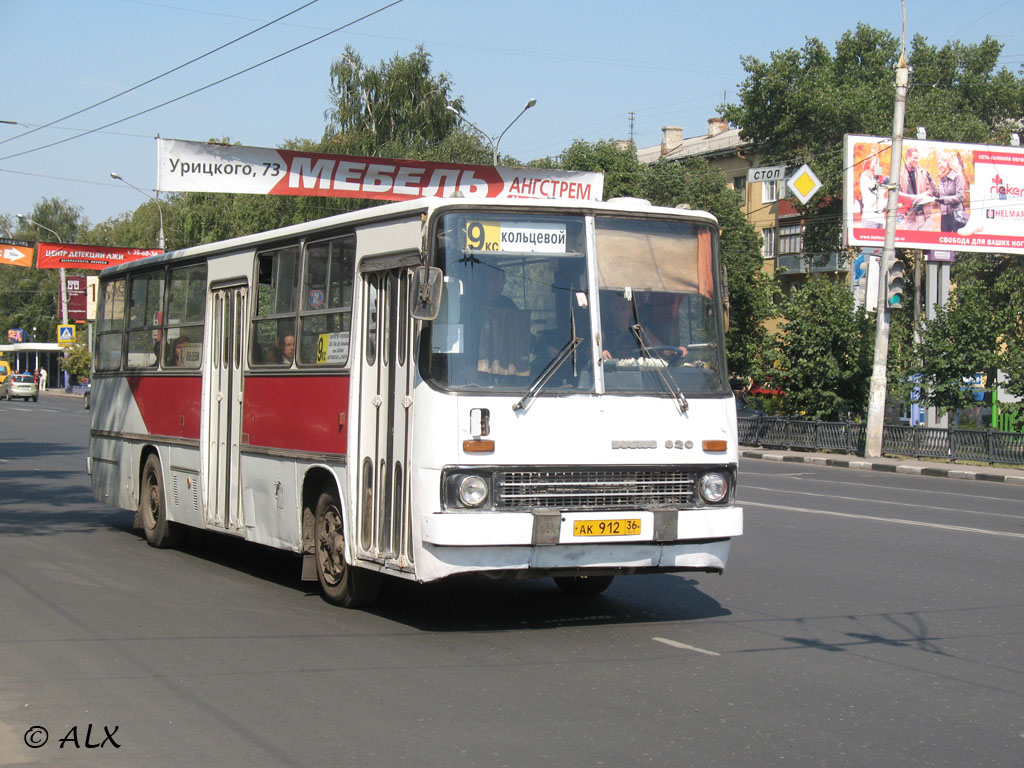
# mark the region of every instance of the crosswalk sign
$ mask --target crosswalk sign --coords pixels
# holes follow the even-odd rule
[[[66,345],[73,345],[76,341],[76,327],[72,324],[66,325],[58,325],[58,344],[63,346]]]

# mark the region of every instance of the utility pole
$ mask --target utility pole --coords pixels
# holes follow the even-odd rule
[[[865,458],[881,457],[887,382],[887,364],[890,328],[890,311],[887,299],[887,278],[889,266],[895,258],[895,236],[900,172],[902,163],[902,151],[906,98],[909,76],[909,70],[904,53],[902,49],[896,69],[895,98],[891,158],[889,175],[884,246],[880,257],[875,346],[866,432]]]

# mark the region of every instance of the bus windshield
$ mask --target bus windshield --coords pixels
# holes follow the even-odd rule
[[[597,216],[593,221],[595,249],[588,249],[587,220],[583,215],[510,214],[461,212],[444,214],[435,235],[437,265],[445,272],[443,297],[438,318],[425,329],[421,357],[425,378],[439,388],[458,391],[491,390],[525,393],[554,359],[562,358],[543,386],[544,395],[595,391],[602,365],[605,392],[672,396],[668,376],[685,395],[725,393],[724,361],[712,226],[688,221]],[[595,353],[595,327],[599,329],[599,358]],[[599,289],[595,298],[591,290],[593,271]]]

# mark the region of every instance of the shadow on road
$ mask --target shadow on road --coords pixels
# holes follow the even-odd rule
[[[429,632],[474,632],[589,625],[684,621],[730,615],[729,611],[702,590],[694,576],[682,575],[643,575],[618,577],[604,594],[593,597],[568,596],[558,589],[551,578],[512,580],[473,575],[461,576],[427,584],[418,584],[391,577],[386,578],[379,601],[368,612],[388,620]],[[317,583],[300,581],[300,560],[295,555],[212,532],[189,530],[182,551],[210,562],[291,589],[310,599],[321,600]],[[699,574],[700,578],[713,581],[714,576]]]

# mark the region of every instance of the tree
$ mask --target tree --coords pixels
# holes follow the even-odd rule
[[[1007,392],[1020,396],[1024,395],[1024,275],[1024,261],[1018,256],[979,254],[960,254],[952,269],[952,279],[956,286],[947,306],[937,308],[936,317],[924,327],[917,353],[922,361],[923,382],[931,390],[924,401],[944,411],[975,405],[972,393],[964,387],[964,380],[979,373],[984,373],[986,403],[991,404],[998,369],[1007,375]]]
[[[66,356],[62,359],[61,364],[62,368],[78,380],[88,377],[91,369],[91,356],[86,345],[82,344],[77,344],[69,349]]]
[[[421,153],[443,146],[458,129],[459,118],[448,107],[459,113],[464,109],[461,97],[452,97],[452,83],[446,73],[435,75],[431,72],[431,55],[420,45],[408,56],[395,55],[390,61],[383,61],[376,67],[368,67],[356,51],[347,45],[341,57],[331,66],[329,95],[331,106],[325,113],[327,124],[324,135],[325,144],[340,153],[376,156],[404,157],[413,156],[428,160]]]
[[[34,336],[34,340],[56,341],[57,325],[61,319],[59,271],[54,269],[28,269],[20,267],[0,267],[0,331],[16,328],[24,329]],[[81,209],[62,199],[46,198],[35,205],[28,218],[40,225],[54,230],[64,242],[76,242],[88,227],[88,223],[81,215]],[[41,227],[34,226],[23,220],[19,220],[13,236],[19,240],[53,242],[59,238]]]
[[[862,413],[866,407],[871,364],[871,324],[863,314],[854,312],[853,296],[846,286],[826,279],[812,279],[802,285],[782,305],[783,321],[777,347],[778,359],[775,380],[783,391],[780,404],[782,412],[820,419],[835,420]]]
[[[834,56],[818,38],[808,38],[803,48],[773,52],[768,63],[749,56],[742,59],[747,75],[739,90],[739,103],[723,105],[722,113],[764,156],[765,162],[810,163],[824,187],[810,206],[796,206],[807,214],[806,248],[809,253],[834,253],[841,249],[843,138],[847,133],[886,136],[891,135],[894,95],[894,71],[901,45],[893,34],[861,24],[837,40]],[[1024,79],[1004,69],[995,70],[1002,45],[990,37],[977,44],[950,42],[940,48],[929,44],[922,36],[914,36],[908,58],[913,73],[907,100],[906,125],[925,127],[931,140],[1004,143],[1024,104]]]

